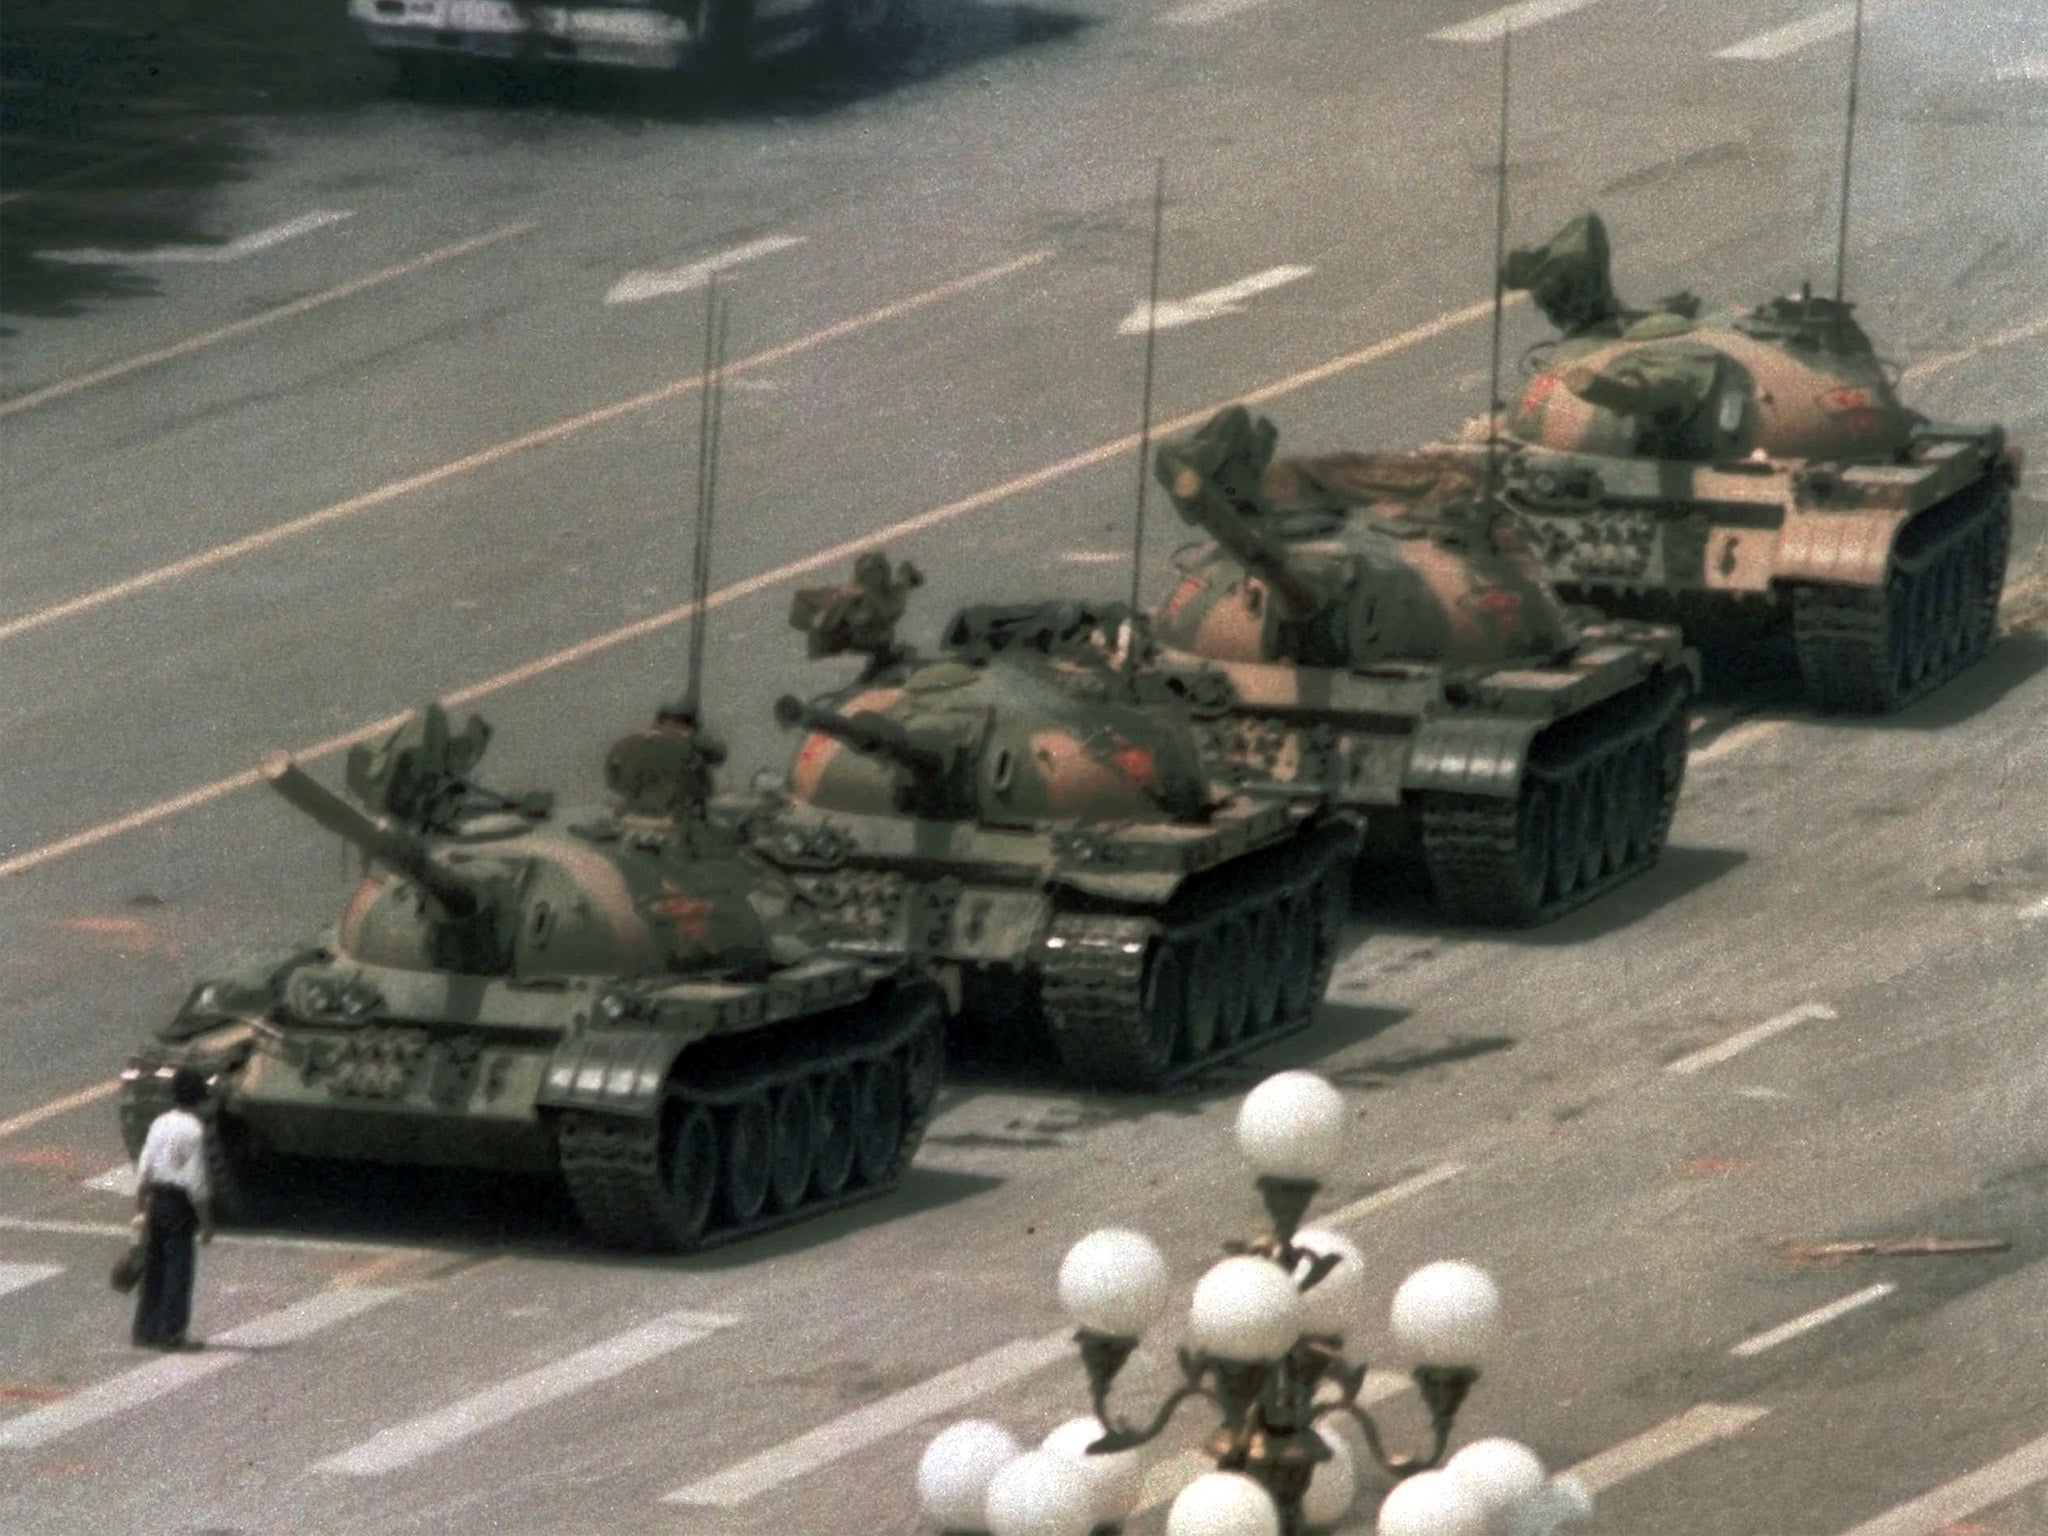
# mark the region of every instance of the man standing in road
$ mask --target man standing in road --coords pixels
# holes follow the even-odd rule
[[[132,1333],[133,1344],[168,1349],[198,1348],[197,1342],[187,1340],[196,1265],[195,1242],[211,1242],[213,1224],[204,1150],[205,1127],[194,1110],[205,1099],[205,1080],[195,1069],[179,1067],[170,1083],[174,1107],[153,1120],[138,1160],[137,1204],[144,1217],[144,1263]]]

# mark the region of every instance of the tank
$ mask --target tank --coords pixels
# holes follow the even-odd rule
[[[1359,873],[1368,882],[1419,862],[1439,903],[1460,921],[1520,925],[1547,920],[1638,875],[1656,861],[1668,835],[1686,763],[1688,699],[1697,685],[1697,660],[1669,626],[1581,618],[1566,608],[1543,578],[1514,518],[1455,451],[1332,455],[1279,461],[1273,424],[1232,406],[1189,435],[1160,445],[1153,467],[1182,517],[1210,537],[1178,553],[1179,580],[1150,617],[1163,666],[1205,664],[1212,678],[1189,691],[1205,700],[1204,747],[1215,771],[1246,793],[1331,801],[1365,825]]]
[[[896,1183],[922,1137],[939,1083],[944,1015],[935,985],[894,958],[828,955],[805,935],[792,888],[708,810],[711,773],[723,752],[691,719],[667,714],[612,746],[605,769],[613,801],[583,812],[558,812],[547,795],[495,796],[469,777],[489,733],[481,719],[455,733],[432,705],[374,749],[353,752],[346,776],[362,810],[277,753],[261,763],[271,789],[362,854],[367,873],[331,933],[295,951],[258,959],[201,982],[124,1070],[119,1120],[131,1154],[168,1101],[171,1071],[189,1064],[208,1077],[216,1197],[226,1220],[256,1217],[284,1172],[328,1159],[495,1170],[560,1178],[589,1232],[609,1246],[679,1252],[757,1232],[880,1193]]]
[[[1528,290],[1561,334],[1531,350],[1526,387],[1506,418],[1505,496],[1522,514],[1547,572],[1567,597],[1615,614],[1677,621],[1712,653],[1789,640],[1808,695],[1824,710],[1879,713],[1895,709],[1983,656],[1994,633],[2022,457],[1998,428],[1937,425],[1906,406],[1849,304],[1804,292],[1745,311],[1707,313],[1692,294],[1677,294],[1641,311],[1624,306],[1612,290],[1606,229],[1590,212],[1541,245],[1512,251],[1501,272],[1505,287]]]
[[[856,580],[842,603],[830,591],[799,594],[792,616],[821,650],[865,649],[870,661],[858,683],[814,702],[781,698],[776,717],[801,736],[782,787],[752,825],[757,848],[798,884],[838,953],[926,963],[938,973],[963,1042],[1000,1049],[1045,1032],[1072,1078],[1105,1087],[1146,1092],[1306,1025],[1327,984],[1347,906],[1346,875],[1358,834],[1324,807],[1221,792],[1208,779],[1187,714],[1156,677],[1122,666],[1113,652],[1122,614],[1067,603],[972,609],[954,618],[938,654],[923,657],[895,644],[891,623],[842,622],[876,611]]]

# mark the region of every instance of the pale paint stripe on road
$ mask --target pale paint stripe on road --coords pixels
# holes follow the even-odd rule
[[[21,1263],[0,1263],[0,1296],[7,1295],[63,1273],[63,1266]]]
[[[2048,920],[2048,897],[2022,909],[2019,915],[2021,920],[2030,922]]]
[[[1152,329],[1173,329],[1217,317],[1242,312],[1242,301],[1303,279],[1315,271],[1311,266],[1279,265],[1178,301],[1163,302],[1155,309],[1143,302],[1118,324],[1119,336],[1143,335]]]
[[[1909,387],[1918,386],[1933,376],[1990,351],[2010,346],[2048,332],[2048,312],[2044,312],[1960,349],[1926,358],[1907,368],[1901,375],[1901,384]]]
[[[1519,31],[1575,12],[1593,4],[1596,0],[1522,0],[1467,22],[1437,30],[1428,35],[1436,41],[1471,43],[1497,42],[1509,31]]]
[[[193,353],[275,323],[296,317],[427,268],[533,231],[535,223],[515,223],[437,249],[336,286],[182,340],[1,401],[0,418]]]
[[[0,1121],[0,1138],[10,1136],[77,1109],[99,1101],[116,1093],[120,1085],[118,1079],[110,1079],[103,1082]]]
[[[1994,72],[1994,79],[2003,82],[2048,83],[2048,54],[2039,54],[2026,57],[1999,67]]]
[[[481,470],[529,449],[549,444],[684,396],[701,388],[702,379],[694,374],[643,393],[516,436],[437,467],[392,482],[264,530],[0,623],[0,641],[203,571],[392,502],[404,496]],[[1051,258],[1051,249],[1041,249],[998,265],[975,272],[725,365],[724,377],[758,370],[911,313],[942,300],[1001,279]],[[241,782],[254,782],[253,769]],[[12,871],[0,864],[0,875]]]
[[[629,273],[617,281],[606,295],[606,303],[614,305],[685,293],[705,287],[714,276],[755,260],[805,243],[806,236],[775,235],[757,239],[701,260],[666,270],[642,270]]]
[[[215,264],[241,260],[354,217],[353,210],[317,210],[219,245],[180,245],[128,251],[94,248],[38,251],[39,258],[62,263],[99,265],[174,264]]]
[[[1668,1073],[1688,1075],[1721,1063],[1801,1023],[1813,1020],[1835,1020],[1838,1016],[1834,1010],[1823,1004],[1807,1003],[1740,1032],[1716,1044],[1681,1058],[1667,1065],[1665,1069]]]
[[[284,1248],[323,1252],[399,1254],[446,1252],[413,1245],[365,1240],[312,1238],[282,1234],[223,1232],[214,1239],[217,1245]],[[126,1237],[131,1229],[127,1223],[90,1222],[40,1218],[0,1217],[0,1231],[38,1235],[113,1238]]]
[[[1761,720],[1748,722],[1730,728],[1704,746],[1689,750],[1688,765],[1701,765],[1733,753],[1783,730],[1789,722],[1782,720]]]
[[[1748,38],[1717,51],[1715,57],[1723,60],[1770,61],[1785,57],[1852,30],[1855,24],[1855,3],[1841,3],[1792,23]]]
[[[802,577],[1132,453],[1140,440],[1133,432],[973,494],[720,589],[706,601],[712,610]],[[1156,426],[1159,435],[1189,430],[1229,403],[1252,408],[1387,358],[1493,314],[1488,299],[1462,307],[1404,332]],[[0,878],[17,875],[219,799],[258,782],[259,774],[252,768],[1,861]],[[586,639],[443,697],[444,705],[459,707],[682,623],[695,613],[695,603],[687,603]],[[405,717],[395,714],[292,754],[302,763],[332,754],[394,729]],[[406,488],[447,475],[440,471],[386,488],[392,500]],[[1525,291],[1506,296],[1508,307],[1524,302]],[[313,517],[327,520],[344,513],[331,509]],[[681,393],[682,382],[658,394]],[[517,440],[523,447],[540,438]],[[10,632],[0,625],[0,640]]]
[[[401,1288],[363,1287],[325,1292],[276,1313],[261,1317],[209,1340],[203,1353],[171,1354],[94,1385],[51,1405],[0,1423],[0,1449],[34,1449],[146,1405],[252,1358],[248,1352],[297,1343],[404,1294]]]
[[[1069,1330],[1034,1339],[1016,1341],[910,1388],[854,1411],[801,1436],[664,1496],[664,1503],[712,1508],[736,1508],[775,1488],[1073,1356]]]
[[[138,1179],[136,1165],[124,1162],[91,1179],[84,1181],[85,1187],[130,1198],[138,1193]]]
[[[1315,1226],[1334,1227],[1348,1225],[1456,1177],[1465,1170],[1462,1164],[1444,1163],[1376,1192],[1357,1199],[1308,1224]]]
[[[423,1416],[381,1432],[361,1444],[319,1463],[315,1470],[350,1476],[375,1476],[398,1470],[535,1408],[599,1384],[734,1325],[735,1318],[679,1310]]]
[[[1746,1339],[1732,1347],[1730,1353],[1739,1357],[1752,1357],[1822,1326],[1893,1293],[1897,1287],[1891,1282],[1879,1282],[1793,1319],[1781,1325]]]
[[[1160,24],[1180,26],[1200,26],[1209,24],[1268,4],[1271,0],[1192,0],[1186,4],[1178,5],[1160,14],[1156,19]]]
[[[1770,1412],[1766,1407],[1700,1404],[1644,1433],[1609,1448],[1569,1469],[1591,1492],[1599,1492],[1706,1445],[1744,1431]]]
[[[2005,1457],[1843,1533],[1843,1536],[1936,1536],[1949,1525],[2048,1480],[2048,1436],[2043,1436]]]

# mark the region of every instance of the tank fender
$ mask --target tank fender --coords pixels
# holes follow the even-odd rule
[[[563,1040],[551,1055],[535,1104],[544,1108],[601,1110],[612,1114],[651,1116],[659,1110],[664,1082],[675,1059],[692,1041],[692,1036],[668,1030],[593,1031]]]
[[[1402,781],[1403,792],[1442,791],[1507,798],[1517,796],[1532,740],[1548,719],[1440,716],[1424,720],[1416,730]]]
[[[1872,588],[1884,586],[1899,531],[1909,514],[1893,510],[1852,512],[1789,510],[1779,535],[1773,576],[1777,581],[1811,581]]]

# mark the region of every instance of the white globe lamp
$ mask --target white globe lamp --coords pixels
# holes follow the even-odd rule
[[[1134,1514],[1143,1497],[1144,1454],[1141,1448],[1091,1455],[1087,1448],[1105,1435],[1103,1425],[1092,1415],[1069,1420],[1046,1437],[1040,1449],[1069,1460],[1089,1487],[1096,1526],[1120,1523]]]
[[[1140,1233],[1124,1229],[1103,1229],[1085,1236],[1068,1251],[1058,1271],[1058,1293],[1063,1308],[1080,1328],[1110,1337],[1138,1338],[1158,1317],[1167,1303],[1169,1278],[1166,1262],[1156,1244]]]
[[[1462,1448],[1445,1463],[1443,1472],[1473,1495],[1497,1530],[1511,1531],[1510,1520],[1531,1511],[1544,1494],[1546,1475],[1542,1462],[1532,1450],[1511,1439],[1493,1436]]]
[[[1302,1515],[1311,1527],[1333,1526],[1349,1513],[1356,1498],[1358,1482],[1355,1460],[1349,1445],[1326,1425],[1318,1424],[1315,1432],[1331,1453],[1329,1459],[1316,1464],[1302,1502]]]
[[[1440,1471],[1418,1473],[1395,1485],[1384,1501],[1377,1517],[1376,1536],[1490,1536],[1488,1518],[1482,1507],[1463,1486]]]
[[[1467,1262],[1445,1261],[1426,1265],[1411,1274],[1396,1291],[1391,1310],[1391,1325],[1396,1338],[1422,1363],[1447,1367],[1476,1367],[1492,1347],[1499,1330],[1500,1297],[1497,1287],[1485,1272]]]
[[[1279,1512],[1270,1495],[1260,1485],[1242,1474],[1217,1472],[1200,1475],[1177,1496],[1169,1512],[1165,1536],[1280,1536]]]
[[[922,1456],[917,1473],[917,1487],[924,1514],[944,1532],[977,1532],[984,1529],[984,1510],[988,1487],[998,1471],[1021,1454],[1022,1447],[1004,1427],[987,1420],[968,1420],[951,1425],[932,1440]]]
[[[1332,1170],[1342,1152],[1349,1118],[1341,1093],[1324,1078],[1305,1071],[1286,1071],[1265,1079],[1247,1095],[1236,1120],[1236,1135],[1244,1161],[1257,1177],[1318,1183]]]
[[[1305,1317],[1305,1333],[1343,1336],[1354,1330],[1363,1314],[1367,1293],[1364,1255],[1350,1240],[1330,1230],[1309,1228],[1298,1232],[1293,1239],[1295,1248],[1307,1256],[1294,1272],[1297,1283],[1305,1276],[1311,1260],[1320,1257],[1334,1257],[1338,1260],[1313,1287],[1301,1293]]]
[[[1304,1313],[1302,1298],[1288,1274],[1272,1261],[1247,1254],[1223,1259],[1209,1269],[1195,1287],[1190,1314],[1190,1341],[1197,1350],[1222,1360],[1247,1363],[1278,1360],[1290,1350],[1303,1331]]]
[[[1088,1484],[1068,1458],[1041,1450],[1022,1454],[1001,1468],[989,1482],[984,1509],[984,1521],[990,1536],[1088,1536],[1096,1523],[1093,1500]]]

